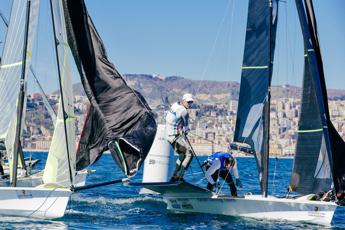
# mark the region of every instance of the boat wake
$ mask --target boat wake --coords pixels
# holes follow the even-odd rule
[[[90,204],[114,205],[130,205],[136,203],[165,203],[162,198],[158,197],[150,196],[144,195],[146,196],[141,196],[125,198],[109,198],[105,197],[93,198],[81,197],[77,195],[73,195],[71,198],[71,203],[77,203],[81,204],[85,203]]]

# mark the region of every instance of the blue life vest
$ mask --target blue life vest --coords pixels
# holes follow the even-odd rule
[[[221,170],[225,170],[226,168],[224,164],[226,158],[233,158],[233,157],[230,153],[226,152],[216,152],[214,153],[210,156],[209,156],[207,160],[210,165],[212,165],[213,161],[217,159],[219,159],[221,163],[220,171]]]

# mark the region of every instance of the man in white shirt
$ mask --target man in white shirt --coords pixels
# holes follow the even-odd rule
[[[233,196],[237,196],[237,190],[232,178],[230,171],[230,169],[233,173],[236,179],[236,185],[240,187],[243,187],[239,178],[237,166],[235,158],[229,153],[225,152],[217,152],[208,157],[206,165],[206,171],[205,176],[208,182],[207,188],[212,191],[214,186],[216,183],[218,179],[218,177],[220,177],[226,181],[230,188],[232,197]]]
[[[171,144],[175,151],[178,153],[179,157],[176,162],[176,165],[173,176],[172,180],[179,180],[183,178],[184,173],[187,169],[193,157],[193,153],[191,147],[188,143],[185,138],[189,131],[188,123],[189,115],[187,109],[189,109],[194,101],[192,95],[188,93],[183,95],[182,100],[174,103],[171,108],[166,117],[166,137],[167,141]]]

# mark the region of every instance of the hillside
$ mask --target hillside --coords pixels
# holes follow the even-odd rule
[[[171,76],[164,78],[146,74],[125,74],[124,77],[129,86],[142,93],[152,107],[161,104],[167,97],[170,102],[176,101],[182,95],[187,92],[194,94],[199,103],[225,103],[232,99],[233,100],[237,100],[239,95],[239,88],[240,84],[238,82],[230,81],[195,80],[192,80],[177,76]],[[280,98],[284,97],[301,98],[301,88],[295,86],[286,85],[282,86],[272,86],[272,98]],[[345,90],[337,89],[328,89],[328,95],[330,99],[345,98]],[[72,85],[75,95],[85,95],[81,83]]]

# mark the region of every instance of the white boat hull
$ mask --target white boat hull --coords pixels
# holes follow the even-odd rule
[[[308,200],[307,196],[296,198],[279,198],[270,196],[265,198],[260,195],[248,195],[244,197],[218,196],[211,192],[203,188],[184,182],[177,182],[173,183],[150,183],[144,184],[144,187],[162,194],[165,201],[166,201],[168,210],[179,212],[190,212],[224,215],[246,217],[262,219],[269,219],[293,221],[299,221],[325,225],[330,225],[337,206],[334,202],[314,201]]]
[[[194,196],[188,197],[176,197],[170,195],[163,197],[167,203],[167,208],[170,210],[180,212],[193,212],[214,214],[236,216],[264,219],[272,219],[292,221],[299,221],[325,225],[330,225],[337,205],[333,202],[308,201],[305,198],[293,199],[270,197],[265,198],[260,195],[250,195],[243,198],[219,197],[201,197],[199,198]]]
[[[69,198],[72,192],[68,189],[62,189],[58,188],[54,189],[37,188],[17,187],[4,187],[0,189],[0,215],[10,216],[33,217],[35,218],[52,219],[63,217],[69,200]]]

